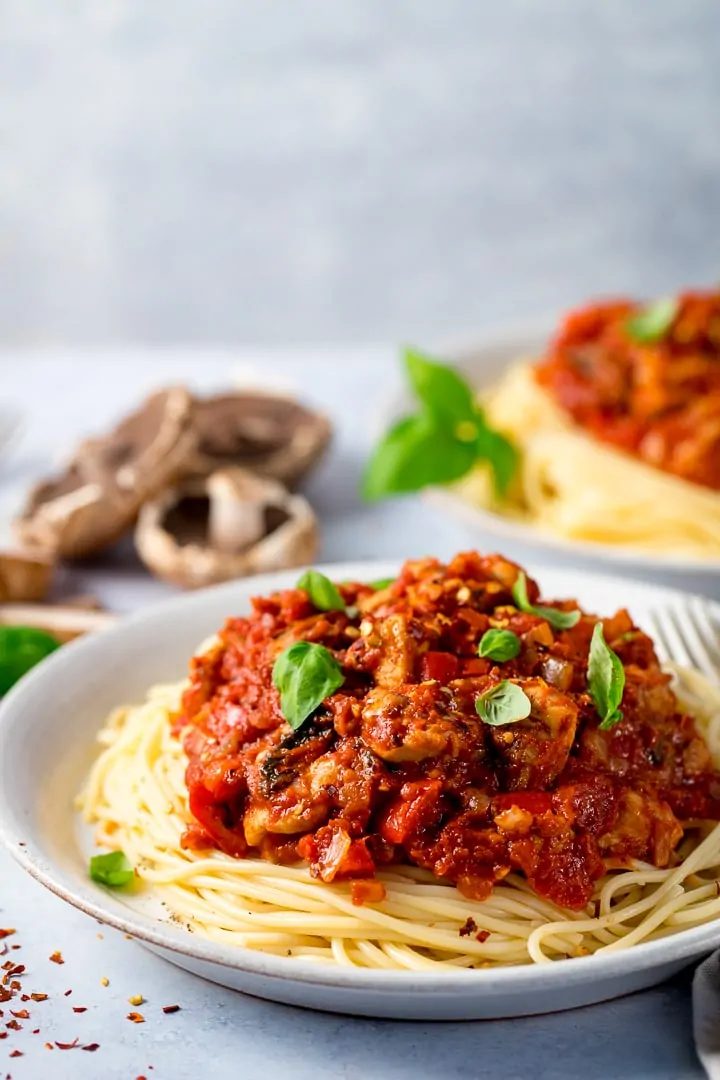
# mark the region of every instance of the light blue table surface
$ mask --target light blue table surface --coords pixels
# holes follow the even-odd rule
[[[23,874],[5,853],[0,853],[0,926],[17,928],[13,958],[26,965],[25,988],[49,993],[48,1001],[28,1004],[33,1017],[0,1044],[0,1077],[39,1078],[190,1080],[204,1076],[232,1080],[293,1076],[294,1080],[441,1078],[630,1080],[672,1080],[703,1076],[693,1050],[688,976],[625,999],[564,1014],[500,1022],[430,1024],[363,1020],[313,1013],[252,999],[192,977],[64,904]],[[29,354],[0,351],[0,405],[15,404],[26,415],[25,433],[10,456],[0,459],[0,513],[6,520],[28,480],[47,468],[51,458],[69,450],[74,438],[98,428],[154,385],[190,379],[199,386],[220,386],[249,367],[270,380],[283,380],[332,413],[339,432],[332,453],[307,489],[323,521],[324,560],[433,554],[445,556],[465,547],[483,546],[483,540],[414,499],[376,507],[359,506],[355,494],[358,469],[395,376],[392,349],[363,350],[329,349],[296,353],[166,352]],[[129,610],[168,593],[169,589],[144,577],[128,552],[71,572],[62,588],[93,590],[118,609]],[[44,1042],[75,1038],[102,1044],[96,1054],[44,1049]],[[129,996],[143,994],[144,1025],[128,1022]],[[58,948],[66,962],[58,967],[47,959]],[[164,1016],[162,1005],[180,1004],[181,1012]],[[24,1052],[21,1058],[7,1059],[14,1047]],[[71,1006],[87,1006],[87,1013],[74,1014]]]

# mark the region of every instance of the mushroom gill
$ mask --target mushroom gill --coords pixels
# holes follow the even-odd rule
[[[290,398],[262,393],[239,392],[195,400],[194,425],[199,440],[193,468],[201,476],[224,466],[241,466],[280,481],[290,488],[294,488],[319,460],[329,444],[332,428],[327,419]]]
[[[205,478],[193,478],[166,490],[142,507],[135,532],[136,547],[143,562],[157,576],[187,588],[195,588],[257,573],[302,565],[312,561],[318,550],[318,530],[315,516],[305,497],[291,494],[277,481],[237,467],[217,470]]]

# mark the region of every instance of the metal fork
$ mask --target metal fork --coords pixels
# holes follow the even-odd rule
[[[643,620],[646,630],[654,640],[660,661],[672,661],[682,666],[695,668],[715,682],[720,684],[720,631],[712,605],[698,597],[689,597],[682,602],[674,601],[650,610]]]

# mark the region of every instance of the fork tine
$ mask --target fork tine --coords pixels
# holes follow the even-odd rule
[[[646,615],[643,620],[645,630],[652,639],[655,645],[656,652],[661,662],[666,662],[672,659],[672,650],[665,639],[662,627],[656,617],[656,612],[651,609]]]
[[[718,666],[710,655],[697,629],[694,621],[687,610],[682,614],[670,605],[667,609],[668,620],[672,622],[676,630],[678,637],[686,647],[691,666],[699,670],[711,679],[718,680]]]
[[[657,649],[660,659],[671,660],[683,666],[696,667],[683,639],[678,632],[676,625],[670,614],[669,608],[654,608],[648,615],[647,622],[654,630],[653,636],[656,644],[663,647]],[[664,652],[665,656],[660,655]]]
[[[700,637],[713,660],[716,671],[720,670],[720,640],[717,626],[712,617],[709,605],[700,598],[692,598],[689,603],[693,627]]]

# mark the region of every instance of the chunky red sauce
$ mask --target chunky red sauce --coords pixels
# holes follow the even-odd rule
[[[466,896],[482,899],[511,871],[523,873],[536,892],[570,908],[583,907],[604,870],[641,858],[661,867],[670,864],[686,818],[720,818],[720,777],[691,717],[681,713],[649,640],[624,610],[603,621],[606,640],[623,662],[626,680],[620,723],[603,731],[586,684],[587,657],[596,617],[585,614],[571,630],[554,631],[542,617],[517,610],[510,595],[519,567],[501,557],[466,553],[443,565],[433,558],[407,563],[394,585],[378,593],[362,583],[339,586],[345,601],[358,612],[317,612],[302,589],[253,600],[251,616],[227,621],[216,647],[191,661],[190,682],[175,729],[184,732],[190,807],[195,819],[183,838],[189,848],[217,847],[229,854],[289,862],[303,859],[322,881],[355,879],[359,902],[382,895],[372,879],[377,869],[395,862],[411,862],[457,884]],[[299,639],[325,645],[342,665],[346,682],[294,733],[285,722],[271,676],[276,655]],[[477,696],[505,678],[517,681],[531,701],[531,716],[511,725],[490,728],[476,713]],[[522,639],[518,658],[499,664],[477,656],[479,638],[491,627],[510,628]],[[538,586],[528,578],[529,602],[537,603]],[[553,606],[572,611],[576,604],[566,601]]]
[[[629,300],[599,303],[575,310],[566,317],[547,354],[535,370],[538,381],[573,419],[597,438],[628,451],[649,464],[698,484],[720,491],[720,292],[687,292],[678,298],[678,308],[672,323],[657,341],[637,341],[628,326],[642,308]]]

